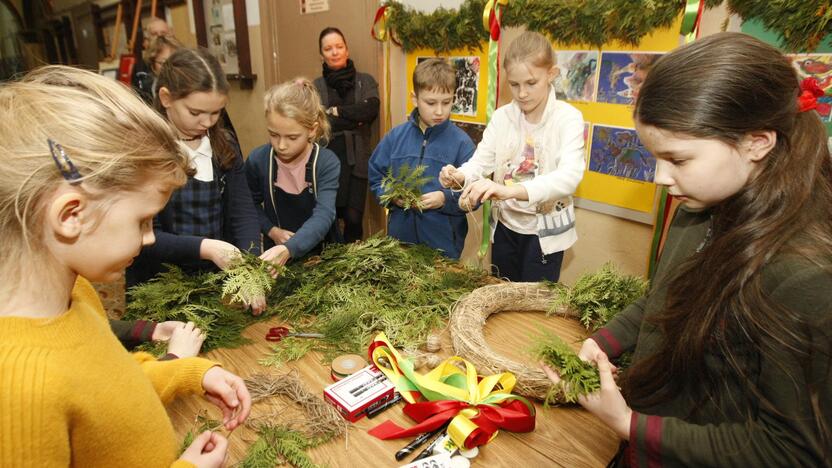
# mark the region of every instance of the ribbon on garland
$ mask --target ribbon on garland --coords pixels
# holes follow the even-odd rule
[[[393,36],[387,25],[389,18],[391,14],[391,10],[388,5],[382,5],[377,9],[371,29],[371,36],[375,39],[383,43],[385,55],[384,70],[385,68],[385,113],[384,128],[381,129],[383,134],[392,129],[391,100],[391,90],[390,41],[400,45]]]
[[[666,187],[661,187],[659,191],[658,204],[654,226],[654,230],[648,262],[648,278],[652,279],[662,250],[669,223],[672,221],[675,206],[678,205],[668,193]],[[690,43],[699,37],[701,20],[705,4],[704,0],[687,0],[680,30],[680,34],[684,36],[685,43]]]
[[[451,439],[458,447],[471,448],[485,444],[494,438],[500,429],[516,432],[529,432],[535,429],[535,408],[527,399],[511,393],[516,381],[514,375],[508,372],[484,377],[480,377],[471,363],[459,357],[448,358],[430,372],[423,375],[415,371],[411,361],[401,356],[389,342],[384,334],[380,332],[369,347],[368,353],[371,360],[391,381],[407,403],[403,411],[418,423],[410,428],[403,428],[389,420],[370,430],[370,434],[383,440],[401,438],[432,431],[439,428],[450,420],[447,431]],[[464,372],[453,363],[464,363]]]
[[[488,66],[488,80],[486,110],[486,125],[490,122],[499,97],[499,43],[501,28],[502,8],[508,5],[508,0],[488,0],[483,11],[483,26],[489,33]],[[491,211],[491,200],[483,202],[483,223],[481,244],[477,254],[481,261],[487,253],[491,237],[490,219]]]

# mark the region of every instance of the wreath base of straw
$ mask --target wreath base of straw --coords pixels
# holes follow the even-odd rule
[[[544,312],[550,310],[555,296],[554,290],[540,283],[518,283],[510,282],[481,287],[460,298],[452,309],[449,324],[450,332],[455,354],[472,362],[481,374],[511,372],[517,379],[514,391],[521,395],[554,403],[564,403],[562,394],[552,394],[550,390],[553,384],[540,368],[517,362],[500,355],[491,349],[485,339],[483,330],[487,319],[490,315],[504,311],[537,311]],[[579,316],[577,311],[567,308],[558,309],[557,315],[578,320]]]

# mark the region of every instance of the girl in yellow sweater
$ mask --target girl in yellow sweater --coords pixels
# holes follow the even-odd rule
[[[186,157],[181,154],[173,132],[166,122],[120,84],[89,72],[57,66],[42,68],[13,83],[0,87],[0,252],[0,405],[0,466],[220,466],[225,458],[227,442],[220,434],[202,433],[177,461],[177,440],[163,405],[181,394],[203,394],[222,409],[225,427],[230,430],[244,422],[250,410],[251,398],[242,380],[209,361],[195,357],[161,362],[144,353],[128,354],[110,330],[103,308],[88,280],[110,281],[118,277],[143,246],[154,242],[152,219],[190,171]]]

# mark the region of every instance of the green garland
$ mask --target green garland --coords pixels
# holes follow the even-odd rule
[[[565,45],[587,44],[598,47],[615,40],[634,45],[639,43],[644,36],[657,29],[669,27],[679,16],[685,7],[684,0],[645,0],[635,8],[633,0],[598,0],[588,1],[562,0],[510,0],[508,6],[503,8],[502,26],[507,27],[525,26],[528,30],[540,32]],[[431,13],[420,13],[395,1],[388,2],[391,14],[387,24],[396,40],[408,51],[420,48],[434,50],[437,54],[456,49],[480,50],[483,43],[488,40],[488,32],[483,28],[482,18],[485,0],[465,0],[458,10],[439,8]],[[723,0],[705,0],[706,7],[711,8],[720,4]]]
[[[784,48],[790,51],[814,51],[826,35],[832,34],[832,6],[828,0],[728,0],[728,6],[729,10],[745,19],[754,19],[759,21],[768,29],[779,34],[782,38]]]
[[[586,44],[597,47],[615,40],[634,45],[638,44],[644,36],[657,29],[667,28],[679,17],[685,6],[685,0],[599,0],[587,1],[565,0],[510,0],[508,6],[503,8],[502,27],[525,26],[528,30],[537,31],[564,45]],[[432,50],[439,54],[456,49],[481,50],[482,44],[488,40],[488,33],[483,27],[482,16],[486,0],[465,0],[458,10],[439,8],[431,13],[420,13],[394,0],[387,3],[391,13],[387,24],[395,39],[408,51],[421,48]],[[788,50],[813,50],[826,35],[832,33],[832,8],[827,0],[727,0],[729,10],[747,19],[759,19],[766,27],[782,36]],[[724,0],[703,0],[707,9],[721,4]]]

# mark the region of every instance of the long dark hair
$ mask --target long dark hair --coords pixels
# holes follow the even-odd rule
[[[207,49],[201,48],[195,49],[183,48],[175,51],[167,60],[160,70],[157,80],[157,91],[154,101],[154,108],[163,115],[167,117],[166,111],[160,100],[158,89],[167,88],[174,100],[183,98],[194,92],[217,92],[221,94],[228,95],[230,87],[219,62]],[[208,131],[214,159],[222,169],[227,170],[233,167],[236,159],[236,154],[229,141],[231,137],[222,124],[222,117]]]
[[[686,388],[702,398],[697,403],[725,401],[727,388],[740,389],[746,401],[734,401],[734,410],[752,420],[751,414],[759,408],[781,414],[761,389],[766,383],[758,381],[761,356],[787,374],[800,393],[808,389],[817,439],[810,443],[822,449],[828,463],[831,440],[828,416],[832,408],[823,408],[817,383],[829,379],[829,364],[818,370],[818,362],[830,362],[829,310],[817,311],[825,324],[823,328],[806,316],[778,304],[762,272],[777,259],[794,258],[806,265],[817,265],[829,273],[832,260],[832,166],[824,128],[816,112],[798,112],[799,79],[788,59],[773,47],[742,33],[720,33],[681,47],[658,60],[646,78],[636,101],[634,115],[638,123],[697,138],[716,139],[736,148],[750,131],[776,131],[776,144],[761,162],[760,172],[736,194],[712,208],[712,239],[700,254],[691,256],[675,271],[669,272],[666,306],[650,319],[662,333],[662,341],[655,353],[633,364],[623,384],[629,403],[647,407],[673,399]],[[726,371],[718,375],[705,363],[709,357],[725,362]]]

